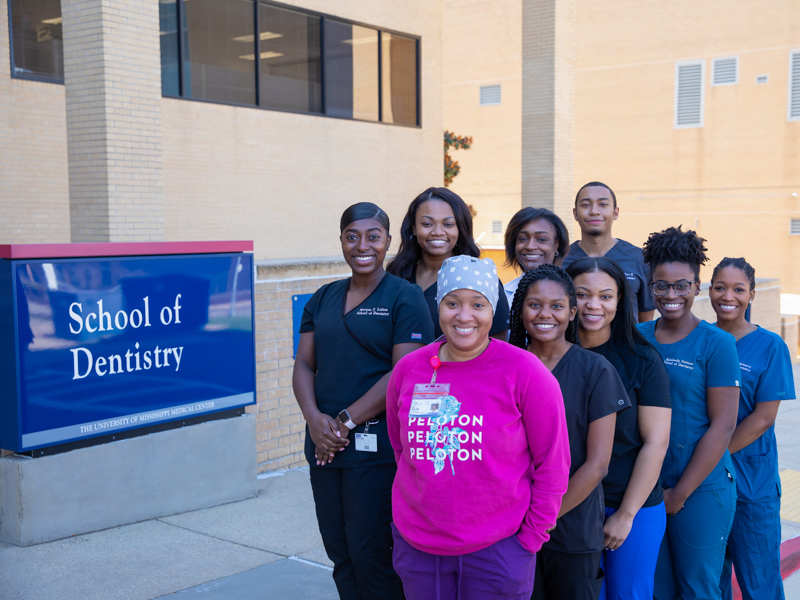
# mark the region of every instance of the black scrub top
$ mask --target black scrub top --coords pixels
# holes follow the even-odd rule
[[[636,352],[626,351],[624,354],[610,341],[590,350],[603,356],[614,366],[623,383],[632,405],[631,410],[625,410],[618,414],[612,456],[607,476],[602,481],[606,507],[619,508],[632,473],[639,452],[643,444],[639,433],[638,422],[638,406],[650,406],[671,408],[669,378],[661,357],[655,349],[648,345],[637,345]],[[650,507],[661,503],[663,499],[661,484],[659,480],[642,507]]]
[[[649,284],[650,278],[649,270],[643,259],[642,249],[622,239],[618,239],[617,243],[603,256],[615,261],[623,270],[628,281],[632,301],[639,312],[653,311],[655,307]],[[571,263],[588,256],[577,241],[570,245],[569,251],[562,263],[562,268],[566,269]]]
[[[604,357],[573,344],[552,371],[561,387],[565,407],[571,459],[570,478],[586,460],[588,428],[591,422],[631,406],[623,384],[613,366]],[[558,519],[555,530],[551,532],[550,539],[543,547],[557,551],[571,553],[585,553],[601,551],[604,547],[603,525],[605,512],[602,489],[602,483],[598,485],[583,502]]]
[[[299,333],[313,332],[317,372],[315,378],[315,398],[320,411],[334,418],[347,407],[369,390],[376,382],[393,368],[392,359],[393,346],[402,343],[429,344],[433,339],[433,330],[421,289],[396,276],[386,273],[376,289],[360,304],[344,315],[344,308],[350,278],[326,284],[315,293],[305,306]],[[394,455],[388,437],[385,412],[376,417],[380,422],[369,426],[368,434],[377,434],[378,452],[355,451],[355,434],[365,432],[365,424],[358,425],[349,435],[351,442],[327,467],[367,466],[394,462]],[[310,465],[316,466],[313,441],[306,426],[305,455]]]
[[[509,305],[504,291],[502,282],[498,278],[499,288],[499,294],[497,306],[494,314],[490,336],[495,334],[509,329]],[[424,291],[424,298],[427,303],[434,329],[434,339],[438,339],[443,333],[440,326],[439,321],[438,305],[436,301],[436,296],[438,283],[434,283]],[[416,270],[412,270],[411,283],[416,285]]]

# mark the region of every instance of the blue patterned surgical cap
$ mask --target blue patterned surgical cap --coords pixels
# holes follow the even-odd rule
[[[481,260],[467,255],[458,255],[445,260],[438,274],[436,302],[440,304],[445,295],[455,290],[466,289],[478,291],[490,302],[494,314],[496,310],[500,291],[499,281],[495,264],[491,259],[487,258]]]

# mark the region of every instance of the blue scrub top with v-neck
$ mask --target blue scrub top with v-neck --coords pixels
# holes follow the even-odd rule
[[[744,336],[736,342],[741,372],[742,383],[737,424],[751,414],[759,402],[796,399],[791,360],[788,348],[779,335],[758,326],[758,329]],[[756,501],[767,498],[775,497],[780,488],[776,439],[773,425],[756,440],[732,455],[737,476],[737,488],[740,501]]]
[[[707,403],[707,387],[741,387],[741,377],[735,339],[732,335],[703,321],[683,339],[671,344],[662,344],[655,338],[655,331],[658,320],[638,324],[640,331],[662,356],[670,381],[670,391],[672,406],[670,445],[662,467],[662,483],[665,488],[674,488],[689,462],[698,443],[710,426]],[[733,465],[727,448],[723,457],[697,490],[724,488],[729,473],[733,474]]]

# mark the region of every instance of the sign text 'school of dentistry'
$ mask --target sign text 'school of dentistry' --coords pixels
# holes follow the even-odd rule
[[[0,447],[19,452],[254,404],[255,388],[252,254],[226,252],[218,254],[166,254],[151,256],[107,256],[98,258],[0,259],[0,383],[5,391],[0,401]],[[160,245],[146,244],[150,250]]]

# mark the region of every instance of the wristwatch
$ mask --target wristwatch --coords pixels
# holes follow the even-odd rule
[[[343,424],[350,430],[354,429],[357,426],[355,422],[353,422],[346,408],[339,413],[337,417],[339,421]]]

